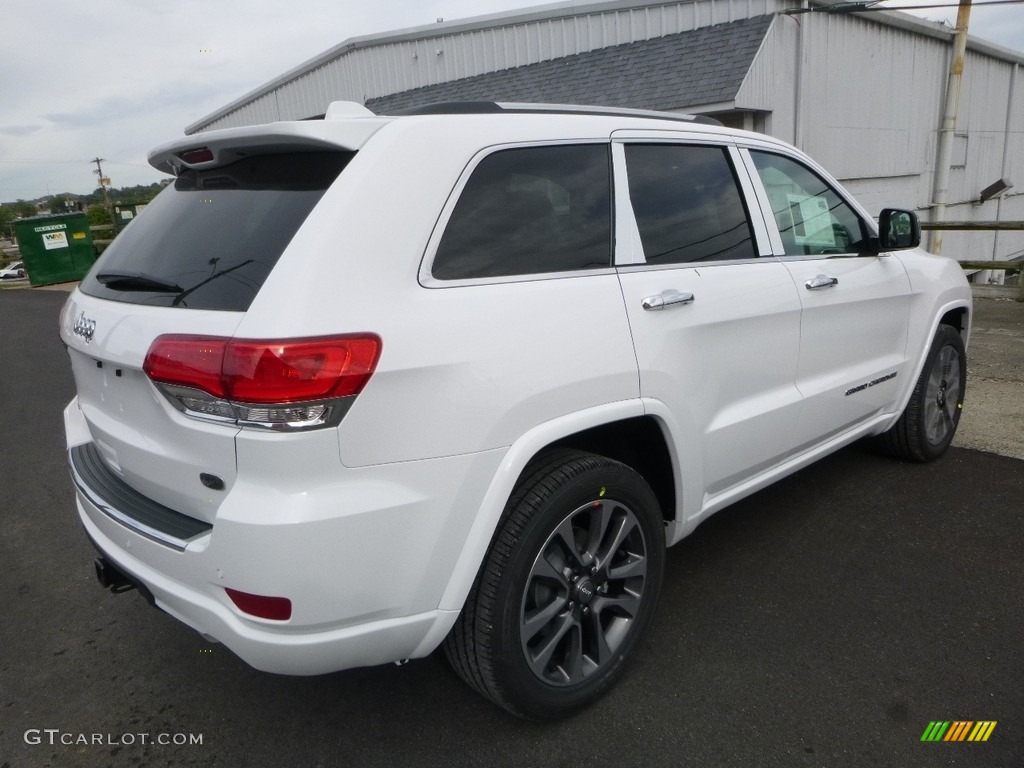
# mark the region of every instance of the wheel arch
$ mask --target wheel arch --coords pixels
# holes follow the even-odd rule
[[[970,312],[968,306],[957,306],[945,312],[932,332],[933,337],[939,325],[949,325],[958,331],[962,337],[966,347],[968,340],[968,334],[970,326]]]
[[[572,448],[610,458],[630,467],[644,478],[651,487],[659,503],[662,519],[667,523],[676,520],[676,501],[677,493],[672,458],[660,423],[649,414],[604,424],[575,433],[557,441],[550,446]]]
[[[891,420],[887,422],[880,428],[879,433],[885,432],[896,423],[906,408],[912,395],[916,383],[927,360],[932,341],[941,325],[949,325],[959,332],[966,348],[968,344],[973,305],[971,299],[969,298],[951,300],[937,308],[916,357],[913,368],[905,381],[900,400]]]
[[[648,481],[661,507],[663,519],[669,524],[675,520],[678,495],[672,454],[660,421],[644,412],[644,405],[639,399],[608,404],[565,416],[542,424],[527,432],[508,449],[483,499],[473,525],[467,536],[439,605],[441,610],[460,611],[500,522],[507,502],[527,465],[538,455],[549,448],[567,447],[602,455],[630,466]]]

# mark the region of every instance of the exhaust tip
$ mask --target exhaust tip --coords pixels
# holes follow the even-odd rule
[[[116,593],[128,590],[134,588],[134,585],[127,576],[118,569],[109,561],[105,558],[99,557],[94,560],[94,566],[97,579],[102,587],[110,590]]]

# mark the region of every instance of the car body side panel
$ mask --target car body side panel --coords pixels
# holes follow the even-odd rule
[[[257,337],[369,331],[383,338],[383,352],[373,376],[339,426],[341,462],[352,467],[468,453],[507,446],[531,428],[563,414],[638,396],[636,363],[617,279],[611,267],[556,278],[545,277],[422,286],[418,280],[421,257],[430,258],[439,236],[430,237],[453,191],[480,145],[435,127],[414,131],[395,122],[381,129],[373,142],[357,154],[280,259],[239,328],[239,335]],[[496,130],[492,147],[507,147],[505,134]],[[603,141],[598,135],[583,135],[578,142]]]
[[[809,446],[880,413],[890,413],[895,410],[903,378],[907,375],[906,356],[910,298],[910,284],[901,262],[888,255],[826,258],[787,258],[784,263],[791,273],[802,303],[799,362],[797,384],[806,400],[797,428],[799,445]],[[838,281],[835,286],[816,290],[807,289],[805,284],[823,274]]]

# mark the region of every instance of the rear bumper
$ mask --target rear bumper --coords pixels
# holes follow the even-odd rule
[[[283,674],[310,675],[424,656],[440,644],[459,612],[437,608],[486,486],[503,452],[489,453],[351,470],[338,465],[336,476],[276,483],[263,466],[254,478],[240,468],[238,481],[220,503],[211,525],[174,545],[133,524],[118,506],[116,494],[73,466],[79,517],[94,545],[132,580],[148,588],[157,606],[199,632],[222,643],[256,669]],[[287,597],[293,604],[292,618],[284,622],[244,615],[225,593],[227,587],[258,595]],[[75,400],[64,411],[69,442],[89,432]]]
[[[254,668],[268,672],[295,675],[316,675],[353,667],[368,666],[427,655],[441,641],[456,618],[457,613],[436,610],[416,615],[359,624],[353,626],[319,631],[293,626],[274,628],[265,627],[239,616],[236,611],[217,600],[150,567],[118,545],[93,522],[93,515],[79,497],[78,508],[83,526],[96,547],[132,579],[150,591],[157,606],[203,635],[221,642]]]

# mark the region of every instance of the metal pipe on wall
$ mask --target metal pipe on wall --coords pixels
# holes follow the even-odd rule
[[[795,59],[796,68],[794,80],[793,146],[803,149],[802,113],[803,105],[804,63],[805,49],[805,34],[804,23],[809,22],[811,14],[805,12],[803,20],[793,17],[798,25]],[[801,0],[800,8],[806,12],[810,10],[809,0]]]
[[[933,197],[931,221],[938,222],[944,219],[948,194],[950,166],[965,56],[971,4],[971,0],[960,0],[955,31],[953,39],[953,53],[946,87],[944,111],[939,133],[933,191]],[[940,255],[942,247],[942,230],[935,230],[931,233],[929,244],[931,252]]]
[[[1014,99],[1018,74],[1021,66],[1016,63],[1011,71],[1009,91],[1007,101],[1007,109],[1004,133],[1004,140],[1002,157],[1000,169],[1000,179],[1006,178],[1009,173],[1009,152],[1011,132],[1011,124],[1013,112],[1015,106]],[[996,231],[993,242],[992,260],[999,260],[1000,232]],[[997,221],[1002,218],[1003,196],[999,196],[996,202],[996,217]],[[1024,275],[1018,278],[1024,288]]]

